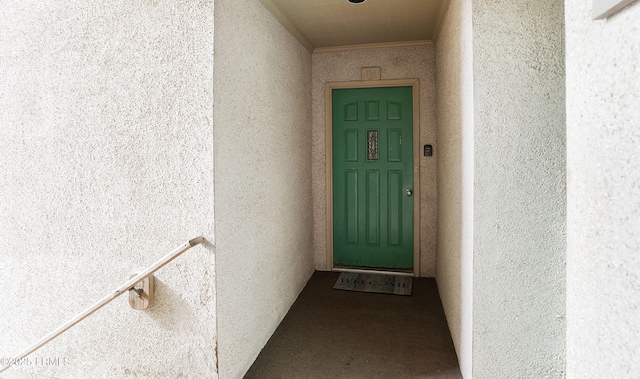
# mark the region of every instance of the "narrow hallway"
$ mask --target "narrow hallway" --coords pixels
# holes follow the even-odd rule
[[[285,318],[280,325],[244,378],[311,378],[462,378],[434,278],[414,278],[412,296],[401,296],[334,290],[332,288],[340,273],[333,272],[315,272]]]

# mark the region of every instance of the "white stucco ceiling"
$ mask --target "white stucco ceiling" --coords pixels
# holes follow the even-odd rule
[[[368,44],[435,41],[449,0],[368,0],[359,4],[352,4],[345,0],[261,0],[264,5],[277,17],[286,28],[310,50],[334,47]]]

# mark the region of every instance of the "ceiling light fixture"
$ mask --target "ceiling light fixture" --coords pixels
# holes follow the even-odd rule
[[[366,1],[367,0],[348,0],[349,3],[356,4],[362,3]]]

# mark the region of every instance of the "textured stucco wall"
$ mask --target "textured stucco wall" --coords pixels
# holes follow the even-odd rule
[[[567,90],[568,241],[567,262],[567,377],[572,379],[609,378],[637,378],[640,373],[640,22],[640,3],[636,2],[608,19],[601,21],[591,21],[591,2],[566,0]]]
[[[311,54],[256,0],[216,0],[215,5],[215,161],[216,183],[216,248],[220,377],[227,379],[242,377],[286,313],[313,271],[311,192]]]
[[[421,276],[435,277],[437,189],[436,184],[436,162],[439,150],[436,145],[435,110],[435,50],[433,46],[420,47],[324,53],[313,54],[312,96],[313,120],[312,165],[313,181],[314,256],[316,268],[325,271],[329,266],[326,257],[326,192],[325,169],[325,83],[361,80],[361,68],[377,66],[381,68],[381,79],[397,79],[418,78],[420,82],[420,146],[431,143],[434,147],[434,156],[420,158],[420,192],[421,212],[420,217],[421,231],[420,248],[421,252],[420,269]]]
[[[213,2],[42,1],[1,1],[0,7],[0,248],[0,358],[15,354],[121,285],[132,271],[146,267],[188,239],[201,234],[213,241]],[[149,311],[133,311],[122,296],[31,356],[31,365],[3,372],[2,378],[55,377],[59,378],[216,377],[214,257],[211,247],[196,247],[156,273],[156,304]],[[43,365],[43,358],[60,358],[59,364]]]
[[[473,189],[474,139],[472,16],[471,0],[451,0],[436,46],[437,107],[438,141],[439,150],[438,167],[438,215],[436,279],[463,375],[471,379],[472,365],[472,312],[473,258]]]
[[[523,0],[511,1],[473,0],[474,124],[474,171],[473,354],[473,378],[563,378],[565,366],[565,224],[566,203],[565,168],[564,13],[562,0]]]

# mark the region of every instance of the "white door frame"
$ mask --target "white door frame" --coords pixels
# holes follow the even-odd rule
[[[327,266],[333,271],[349,271],[373,273],[378,272],[387,274],[394,271],[382,271],[334,268],[333,245],[333,180],[332,141],[333,137],[332,126],[332,89],[393,87],[412,87],[413,117],[413,158],[414,182],[413,187],[415,196],[414,205],[414,251],[413,276],[419,277],[420,271],[420,172],[419,168],[420,156],[419,83],[419,79],[400,79],[396,80],[359,81],[339,82],[330,82],[325,84],[325,133],[326,203]],[[402,272],[396,274],[408,274]]]

